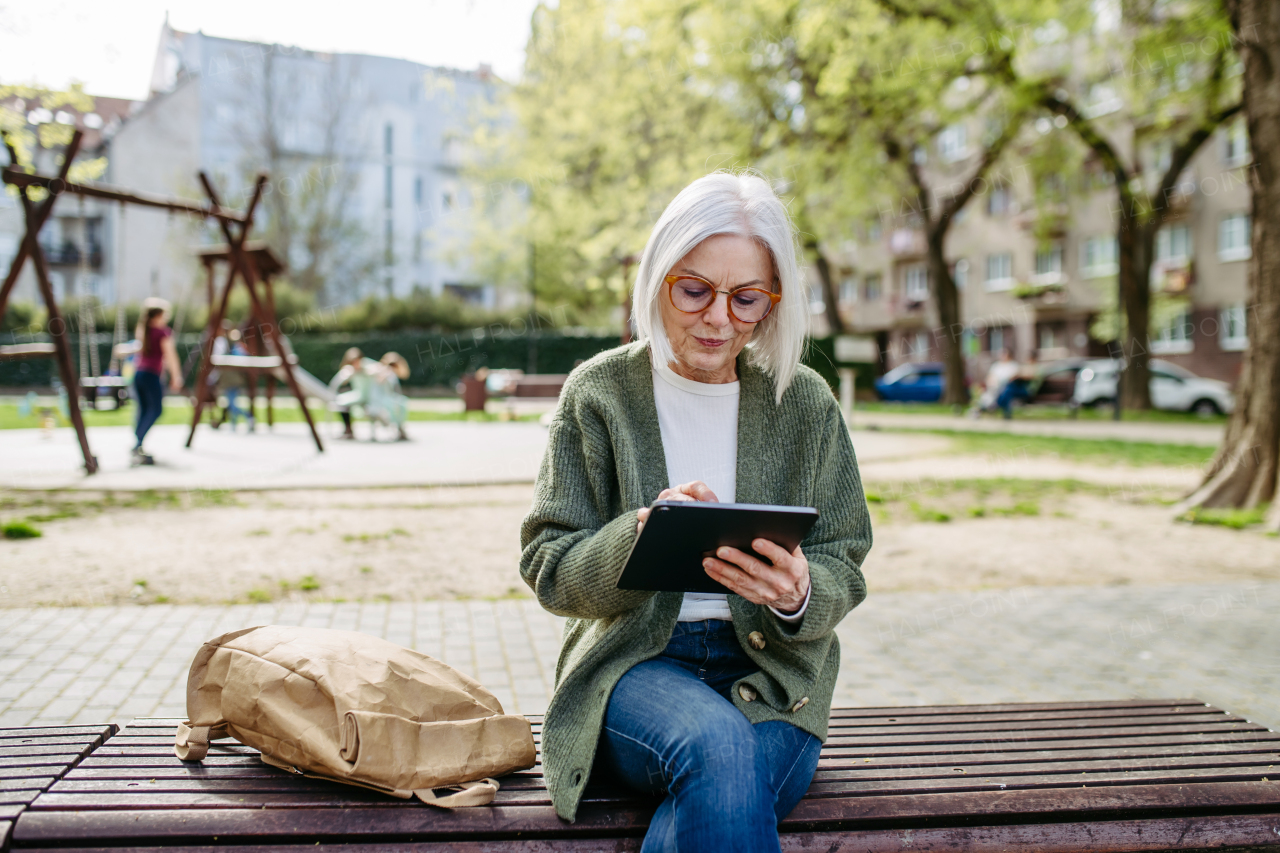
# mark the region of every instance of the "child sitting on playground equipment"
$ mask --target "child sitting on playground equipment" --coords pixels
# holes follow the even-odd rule
[[[379,362],[366,357],[358,348],[352,347],[344,355],[340,369],[330,382],[329,388],[336,393],[334,404],[344,423],[343,438],[355,439],[350,410],[358,405],[372,424],[380,423],[397,426],[398,431],[397,441],[409,441],[405,428],[408,411],[407,398],[400,393],[400,381],[409,377],[409,367],[406,360],[397,353],[387,352]],[[351,390],[337,393],[344,384],[349,384]],[[371,440],[376,440],[376,433],[371,433]]]

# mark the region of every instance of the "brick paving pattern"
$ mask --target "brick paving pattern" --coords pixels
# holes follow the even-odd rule
[[[1280,726],[1280,583],[1125,587],[1024,588],[974,593],[875,593],[841,624],[842,664],[835,700],[837,705],[882,706],[1194,696],[1274,727]],[[234,629],[263,624],[295,624],[363,631],[432,654],[483,682],[514,713],[540,713],[550,698],[562,621],[527,600],[402,603],[314,603],[225,606],[150,606],[0,610],[0,726],[126,722],[137,716],[184,716],[186,670],[201,641]]]

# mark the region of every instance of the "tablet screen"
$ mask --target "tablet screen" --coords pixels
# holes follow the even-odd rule
[[[791,551],[801,543],[819,517],[815,508],[782,506],[683,501],[654,501],[650,516],[636,540],[617,583],[619,589],[683,592],[730,593],[728,589],[707,575],[701,560],[715,554],[717,547],[728,546],[756,555],[749,543],[761,537]]]

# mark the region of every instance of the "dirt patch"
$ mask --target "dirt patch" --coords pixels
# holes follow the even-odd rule
[[[0,596],[8,606],[114,604],[129,602],[236,603],[300,600],[413,600],[524,595],[528,591],[518,575],[519,525],[531,501],[531,486],[248,493],[223,498],[217,506],[185,494],[143,507],[58,498],[39,507],[19,507],[11,503],[2,517],[72,515],[38,523],[44,534],[40,539],[0,542]]]
[[[496,598],[531,595],[518,573],[519,527],[532,499],[532,486],[221,493],[142,494],[110,499],[106,495],[9,493],[0,497],[0,521],[35,517],[41,538],[0,541],[0,601],[7,607],[167,602],[179,603]],[[1145,584],[1280,579],[1280,540],[1252,529],[1242,531],[1173,522],[1165,505],[1178,491],[1149,486],[1137,493],[1079,481],[951,480],[939,483],[868,481],[876,543],[864,569],[872,591],[1000,588],[1027,585]]]

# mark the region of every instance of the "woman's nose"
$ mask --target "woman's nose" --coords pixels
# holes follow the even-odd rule
[[[717,292],[713,301],[705,310],[702,316],[705,322],[714,326],[725,326],[729,324],[728,300],[730,296],[726,293]]]

